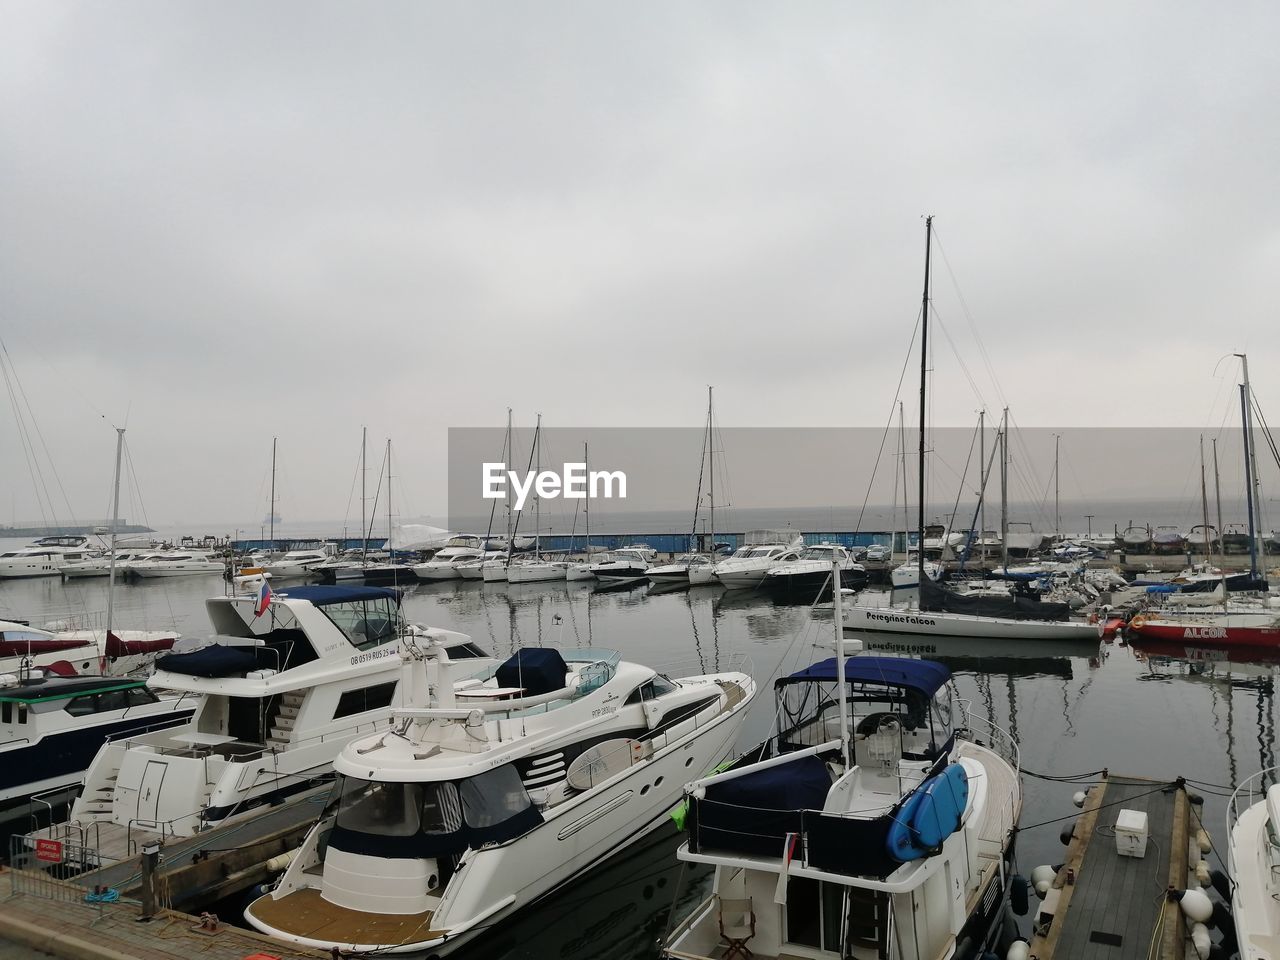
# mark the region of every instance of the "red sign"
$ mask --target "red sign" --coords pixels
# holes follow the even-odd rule
[[[37,839],[35,849],[36,860],[51,863],[61,863],[63,859],[63,841],[44,839]]]

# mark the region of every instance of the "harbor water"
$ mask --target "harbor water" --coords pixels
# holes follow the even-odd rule
[[[974,710],[1010,730],[1020,743],[1025,795],[1016,855],[1021,872],[1064,859],[1060,831],[1075,813],[1073,777],[1102,770],[1161,779],[1186,778],[1204,799],[1204,823],[1217,845],[1209,864],[1221,870],[1227,788],[1274,762],[1276,652],[1271,657],[1192,646],[1145,650],[1117,642],[976,641],[867,635],[866,652],[924,656],[947,663]],[[831,609],[779,605],[750,592],[726,592],[718,586],[666,592],[647,586],[605,591],[588,583],[511,585],[448,581],[405,586],[404,611],[408,621],[466,632],[499,657],[525,646],[606,647],[675,675],[717,671],[744,654],[761,689],[738,743],[743,750],[767,736],[772,725],[772,679],[833,654]],[[501,958],[654,958],[678,887],[683,891],[675,909],[689,909],[700,893],[697,875],[684,880],[675,853],[681,837],[672,823],[478,941],[474,955]],[[119,585],[115,595],[115,626],[124,629],[174,628],[191,638],[209,633],[203,600],[224,590],[220,578],[204,576]],[[94,619],[107,607],[103,580],[71,582],[48,578],[0,583],[0,614],[36,624]],[[232,904],[218,904],[221,915],[230,919]]]

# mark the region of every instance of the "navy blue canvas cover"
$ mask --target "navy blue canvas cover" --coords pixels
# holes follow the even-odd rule
[[[536,696],[565,688],[568,668],[559,652],[553,649],[522,648],[496,669],[496,679],[500,687],[523,688],[525,696]]]
[[[884,684],[921,691],[926,697],[932,697],[952,676],[946,665],[933,661],[896,657],[854,656],[845,658],[845,682]],[[836,659],[832,657],[815,663],[776,682],[777,687],[792,683],[818,681],[833,681],[837,679]]]
[[[220,645],[213,645],[190,653],[170,654],[156,659],[157,670],[166,671],[197,677],[213,678],[240,675],[258,668],[258,658],[253,651]]]

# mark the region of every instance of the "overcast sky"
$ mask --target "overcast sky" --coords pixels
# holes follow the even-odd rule
[[[1280,9],[1274,3],[1130,4],[569,3],[5,2],[0,53],[0,331],[75,517],[105,514],[116,425],[126,425],[139,491],[151,522],[257,522],[264,512],[272,435],[280,437],[280,513],[290,519],[358,516],[350,494],[364,424],[374,447],[393,439],[399,512],[439,516],[446,510],[446,428],[503,425],[508,405],[525,425],[540,411],[549,427],[701,425],[710,382],[723,426],[881,426],[890,412],[920,304],[925,212],[936,215],[934,423],[967,427],[979,406],[1009,404],[1021,426],[1218,426],[1233,416],[1238,365],[1218,358],[1247,349],[1262,408],[1280,410],[1272,374],[1280,357],[1274,296],[1280,247]],[[11,452],[0,518],[37,518],[36,482]],[[17,452],[22,446],[7,397],[0,442]]]

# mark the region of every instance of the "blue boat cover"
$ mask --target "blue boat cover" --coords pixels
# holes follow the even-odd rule
[[[525,696],[537,696],[559,690],[566,686],[567,666],[557,650],[540,648],[522,648],[496,669],[496,679],[500,687],[522,688]]]
[[[215,678],[243,674],[258,668],[258,659],[254,652],[241,648],[236,648],[215,644],[190,653],[171,654],[156,659],[156,669],[198,677]]]
[[[845,658],[845,682],[875,683],[916,690],[931,698],[951,677],[950,669],[934,661],[892,657],[859,656]],[[835,681],[838,677],[835,657],[818,662],[776,682],[777,686],[793,683],[819,681]]]
[[[754,810],[782,810],[787,811],[822,810],[832,785],[832,777],[823,760],[816,756],[810,755],[719,783],[709,784],[706,789],[706,798],[719,804],[727,804]],[[709,818],[704,817],[704,826]]]
[[[282,598],[307,600],[317,607],[331,604],[390,599],[399,604],[403,591],[381,587],[312,584],[293,586],[273,592],[275,596]]]

